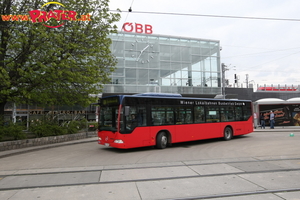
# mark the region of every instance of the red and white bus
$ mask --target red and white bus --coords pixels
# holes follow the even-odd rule
[[[148,146],[155,146],[162,149],[174,143],[223,137],[225,140],[229,140],[234,136],[243,135],[253,132],[252,103],[248,100],[209,99],[199,98],[189,98],[183,97],[179,94],[144,93],[146,94],[126,95],[119,95],[106,97],[99,99],[100,109],[99,116],[98,139],[98,144],[118,148],[124,149]]]

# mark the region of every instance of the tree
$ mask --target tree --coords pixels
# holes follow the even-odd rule
[[[114,70],[116,63],[116,59],[110,50],[111,40],[106,36],[117,31],[117,27],[113,24],[120,19],[120,15],[109,13],[108,4],[110,0],[66,0],[58,2],[50,2],[48,5],[46,0],[3,0],[0,5],[0,116],[4,114],[4,107],[7,102],[24,103],[37,103],[41,105],[73,105],[75,104],[86,105],[96,100],[88,95],[100,93],[103,85],[108,82],[110,73]],[[46,18],[39,20],[38,16],[43,16],[44,13],[48,17],[49,21],[45,21]],[[36,23],[32,22],[34,14],[36,14]],[[79,21],[80,15],[85,15]],[[50,27],[61,26],[57,28],[48,28]]]

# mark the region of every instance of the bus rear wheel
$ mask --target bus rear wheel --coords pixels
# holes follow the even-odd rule
[[[232,139],[233,136],[233,132],[231,128],[230,127],[226,127],[224,130],[224,140],[227,140],[225,141]]]
[[[163,149],[167,147],[168,137],[167,139],[167,134],[165,132],[161,132],[157,135],[156,142],[156,147],[159,149]]]

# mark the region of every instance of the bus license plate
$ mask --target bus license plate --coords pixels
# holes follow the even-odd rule
[[[109,143],[105,143],[105,146],[110,146]]]

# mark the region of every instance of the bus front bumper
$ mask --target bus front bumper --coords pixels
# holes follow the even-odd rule
[[[103,145],[109,147],[121,148],[125,149],[126,147],[126,146],[123,141],[124,140],[117,140],[119,139],[112,141],[103,141],[101,137],[98,137],[98,144]]]

